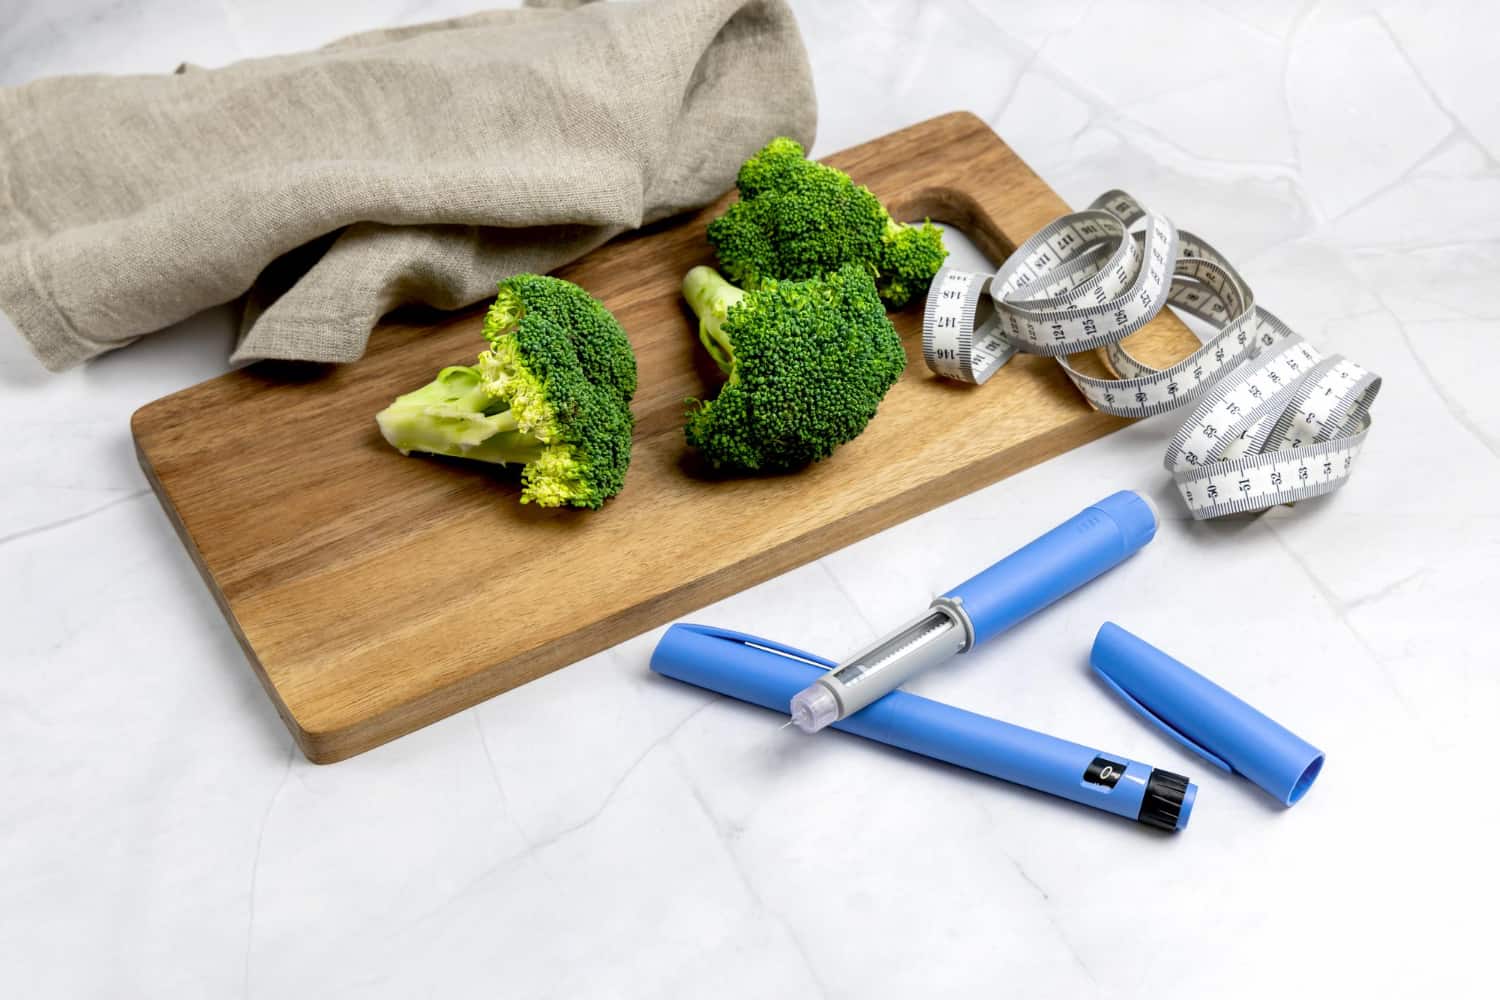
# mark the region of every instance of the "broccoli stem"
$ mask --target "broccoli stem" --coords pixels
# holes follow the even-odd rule
[[[501,464],[526,464],[541,456],[544,446],[540,440],[519,430],[516,417],[482,389],[478,371],[467,366],[455,366],[444,369],[431,383],[399,397],[375,417],[384,437],[393,446],[404,453],[416,451]]]
[[[745,292],[732,284],[711,267],[699,265],[688,271],[682,282],[682,294],[700,321],[699,333],[701,342],[722,370],[732,376],[734,365],[733,347],[722,327],[729,310],[745,297]]]
[[[458,457],[501,465],[515,464],[524,465],[534,462],[542,456],[546,445],[533,436],[519,431],[505,431],[495,434],[477,446],[458,452],[447,452]]]

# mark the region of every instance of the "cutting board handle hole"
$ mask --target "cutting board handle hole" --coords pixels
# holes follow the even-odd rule
[[[989,270],[997,267],[1014,251],[1015,246],[1003,236],[995,222],[975,198],[964,192],[946,187],[933,187],[893,199],[888,206],[894,218],[906,222],[920,222],[926,218],[945,228],[945,243],[949,250],[949,264],[970,269]]]

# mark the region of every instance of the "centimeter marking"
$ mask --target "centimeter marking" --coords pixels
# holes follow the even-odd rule
[[[1054,356],[1091,405],[1111,414],[1140,418],[1190,406],[1189,415],[1170,441],[1164,460],[1193,516],[1199,519],[1259,510],[1330,492],[1345,483],[1370,427],[1369,410],[1380,388],[1380,378],[1339,355],[1325,356],[1271,313],[1257,306],[1250,288],[1226,258],[1205,241],[1144,208],[1125,192],[1114,190],[1101,195],[1087,210],[1055,219],[1019,247],[992,276],[944,267],[934,279],[924,311],[924,359],[937,375],[982,385],[1017,352]],[[1200,349],[1160,370],[1131,356],[1121,342],[1169,305],[1198,317],[1217,331]],[[1117,378],[1095,378],[1074,368],[1068,355],[1101,348]]]

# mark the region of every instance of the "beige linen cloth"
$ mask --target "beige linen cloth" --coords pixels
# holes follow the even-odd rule
[[[731,185],[739,162],[776,134],[811,142],[816,113],[809,68],[796,25],[783,0],[649,0],[637,3],[552,3],[349,37],[317,51],[157,76],[75,76],[0,90],[0,305],[49,369],[61,370],[219,303],[249,294],[235,362],[269,358],[345,362],[359,357],[382,314],[407,302],[454,309],[493,295],[496,280],[515,272],[552,270],[625,230],[711,201]]]

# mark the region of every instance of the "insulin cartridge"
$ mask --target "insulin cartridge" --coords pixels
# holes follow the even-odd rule
[[[1049,605],[1123,561],[1153,538],[1159,521],[1151,502],[1133,491],[1120,491],[1098,502],[933,601],[926,613],[852,656],[796,694],[789,703],[792,723],[806,733],[814,733],[855,713],[898,687],[920,670],[967,651]]]

